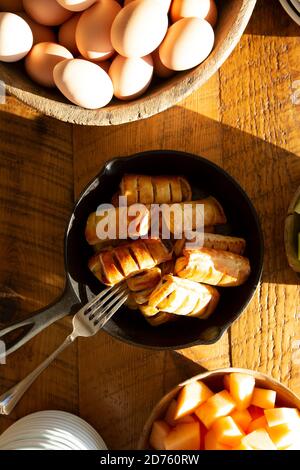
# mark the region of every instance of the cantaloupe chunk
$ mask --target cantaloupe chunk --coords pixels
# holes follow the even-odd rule
[[[234,447],[238,445],[244,435],[243,431],[239,428],[231,416],[224,416],[215,421],[212,426],[211,429],[214,433],[218,442],[227,446]]]
[[[255,388],[253,392],[251,403],[253,405],[257,406],[261,408],[266,409],[274,408],[276,399],[276,392],[273,390],[259,388]]]
[[[276,450],[276,447],[272,441],[266,429],[257,429],[251,433],[242,438],[242,439],[241,443],[254,449],[255,450]]]
[[[288,447],[300,443],[300,428],[296,429],[292,424],[292,426],[287,423],[285,423],[277,426],[269,427],[267,430],[271,439],[277,448],[277,449],[282,450]]]
[[[245,433],[252,420],[252,417],[248,410],[244,410],[240,411],[236,410],[231,413],[231,416],[237,425],[238,425]]]
[[[214,451],[219,450],[231,450],[231,447],[228,446],[220,443],[218,442],[214,433],[212,430],[211,430],[206,433],[205,438],[204,449],[206,450],[210,450]]]
[[[262,416],[264,416],[264,411],[263,409],[256,406],[251,405],[248,409],[248,411],[250,414],[252,418],[252,420],[254,420]]]
[[[177,424],[181,424],[194,422],[198,419],[194,416],[190,415],[184,416],[181,418],[176,420],[175,417],[177,406],[177,400],[173,399],[170,404],[165,415],[164,419],[167,423],[168,425],[173,427]]]
[[[238,451],[245,450],[255,450],[252,447],[245,443],[241,442],[239,445],[239,446],[236,447],[231,450],[240,450]]]
[[[269,427],[271,427],[286,423],[290,423],[290,424],[294,423],[299,426],[300,424],[300,418],[299,411],[295,408],[287,408],[281,407],[283,408],[276,408],[264,410],[264,413]]]
[[[252,421],[249,425],[247,431],[247,433],[250,433],[258,429],[265,428],[269,427],[268,426],[267,421],[264,415]]]
[[[179,424],[172,428],[171,430],[165,438],[164,441],[164,448],[167,450],[200,450],[200,422],[193,422],[195,423]]]
[[[236,404],[236,410],[245,410],[250,406],[253,392],[255,387],[255,378],[249,374],[237,373],[231,373],[229,376],[229,391]]]
[[[165,422],[161,420],[158,420],[153,423],[151,432],[149,440],[149,442],[152,448],[156,450],[165,450],[164,444],[164,440],[169,433],[170,429],[169,425]]]
[[[205,426],[208,430],[214,422],[220,417],[229,415],[234,410],[236,405],[228,391],[224,390],[209,398],[209,399],[194,411],[196,415]]]
[[[210,398],[214,394],[203,382],[199,381],[195,381],[187,384],[182,388],[178,396],[177,401],[177,407],[175,411],[175,419],[178,419],[189,414],[193,413],[195,409]]]

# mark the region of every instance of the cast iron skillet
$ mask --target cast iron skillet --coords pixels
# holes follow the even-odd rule
[[[158,349],[179,349],[199,345],[212,344],[219,340],[228,327],[238,318],[250,301],[260,280],[263,262],[263,238],[257,214],[249,198],[240,186],[222,169],[206,159],[182,152],[172,151],[150,151],[127,157],[117,158],[107,162],[101,171],[84,190],[75,206],[67,227],[65,238],[65,255],[66,283],[65,291],[60,299],[44,310],[36,313],[26,320],[15,325],[11,325],[0,332],[0,337],[11,336],[10,332],[22,329],[22,334],[6,342],[7,354],[15,350],[47,326],[67,314],[76,311],[80,305],[86,302],[103,288],[87,267],[87,262],[92,251],[84,239],[85,224],[88,216],[100,203],[109,202],[118,187],[124,173],[185,175],[192,185],[194,198],[199,198],[210,194],[216,197],[224,207],[229,223],[222,228],[223,232],[245,238],[247,242],[247,255],[250,260],[252,271],[249,279],[243,286],[221,289],[221,300],[216,310],[210,318],[206,320],[180,318],[177,322],[156,327],[150,326],[138,312],[130,310],[124,306],[105,326],[105,331],[114,337],[133,345]]]

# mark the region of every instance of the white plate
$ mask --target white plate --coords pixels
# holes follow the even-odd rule
[[[34,429],[29,431],[24,429],[24,431],[13,434],[9,436],[4,436],[0,441],[0,449],[9,444],[13,444],[16,445],[24,441],[37,442],[46,444],[50,448],[66,448],[74,450],[85,450],[90,448],[90,446],[78,439],[71,435],[69,438],[61,434],[61,435],[49,432],[35,432]]]
[[[291,4],[286,0],[279,0],[282,6],[291,18],[300,26],[300,12],[299,15],[298,15],[291,6]]]
[[[37,412],[22,418],[7,429],[0,437],[0,450],[4,446],[18,445],[20,441],[29,440],[37,444],[39,440],[43,440],[43,445],[54,446],[66,446],[70,449],[108,450],[100,435],[86,422],[82,419],[69,413],[51,410],[48,411]]]

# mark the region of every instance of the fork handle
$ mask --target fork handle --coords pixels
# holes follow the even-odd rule
[[[79,307],[80,302],[69,282],[67,281],[63,294],[51,304],[45,308],[33,313],[29,318],[21,321],[12,323],[4,328],[0,330],[0,340],[4,341],[5,345],[5,349],[2,353],[0,350],[0,363],[10,354],[15,351],[51,324],[70,313]],[[14,330],[16,333],[12,340],[9,339],[9,334],[13,332]]]
[[[77,337],[72,334],[68,336],[62,344],[48,357],[34,370],[21,381],[6,392],[0,396],[0,414],[7,415],[11,412],[27,390],[37,378],[52,362],[55,358],[73,342]]]

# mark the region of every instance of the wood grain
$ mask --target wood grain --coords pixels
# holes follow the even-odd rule
[[[31,312],[46,305],[58,295],[64,286],[63,241],[65,225],[73,203],[72,136],[72,129],[68,126],[42,116],[17,102],[14,98],[8,98],[7,104],[1,107],[0,120],[0,248],[0,321],[2,325],[6,322],[25,317]],[[0,431],[21,416],[40,409],[55,408],[76,411],[78,401],[77,368],[73,358],[76,346],[57,361],[55,367],[49,369],[33,386],[9,418],[0,418]],[[66,336],[67,322],[63,321],[45,331],[7,359],[7,365],[0,365],[0,381],[1,393],[21,379],[43,360],[59,343]]]
[[[295,274],[289,269],[284,251],[284,221],[290,201],[299,184],[300,178],[299,119],[299,108],[292,103],[292,83],[300,74],[300,69],[295,70],[295,59],[300,53],[300,44],[299,37],[295,36],[296,29],[285,14],[281,12],[280,6],[273,6],[272,25],[273,34],[264,36],[255,32],[263,30],[264,20],[268,15],[270,2],[259,2],[255,17],[235,52],[235,57],[225,63],[220,72],[220,86],[222,101],[222,122],[228,128],[224,142],[224,151],[226,155],[224,166],[245,188],[255,205],[260,216],[265,238],[265,264],[263,276],[263,283],[250,307],[231,330],[231,353],[232,365],[260,370],[268,373],[300,392],[300,364],[293,361],[292,350],[296,340],[300,338],[300,325],[296,318],[300,308],[299,295],[299,281]],[[236,128],[232,134],[231,127]]]
[[[265,236],[266,254],[263,281],[248,309],[216,345],[173,352],[155,352],[132,347],[114,340],[104,333],[88,340],[81,340],[58,359],[30,390],[9,418],[0,417],[0,430],[4,429],[17,418],[38,409],[63,409],[78,413],[99,430],[110,449],[135,449],[144,423],[155,403],[176,384],[202,370],[233,366],[255,369],[271,374],[300,395],[300,374],[299,279],[289,268],[285,257],[283,238],[284,219],[291,199],[300,182],[300,130],[299,105],[292,103],[293,83],[300,79],[299,58],[300,39],[298,30],[277,4],[270,0],[258,0],[258,4],[245,35],[233,54],[222,67],[201,89],[179,105],[145,121],[110,127],[74,127],[43,117],[12,99],[0,111],[0,219],[0,281],[3,287],[0,305],[0,321],[5,322],[13,317],[24,316],[53,299],[63,287],[62,236],[73,200],[109,158],[152,149],[176,149],[203,155],[226,169],[245,188],[259,212]],[[22,377],[53,349],[68,331],[69,319],[65,319],[44,332],[10,357],[6,366],[0,366],[0,385],[3,390]]]

